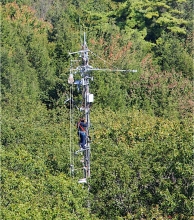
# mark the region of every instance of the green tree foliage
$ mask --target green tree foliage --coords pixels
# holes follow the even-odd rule
[[[126,0],[121,6],[116,15],[117,21],[120,23],[121,27],[137,28],[140,30],[146,29],[146,35],[145,39],[149,41],[155,42],[156,39],[161,36],[162,31],[169,31],[175,33],[186,34],[186,29],[188,22],[181,15],[185,13],[184,8],[182,10],[181,8],[187,0],[178,1],[180,0],[174,1],[165,1],[167,0],[159,1],[136,1]]]
[[[31,154],[20,148],[18,154],[20,155],[16,155],[12,152],[6,154],[6,159],[3,153],[2,162],[4,166],[4,159],[15,165],[15,167],[7,169],[3,167],[2,172],[2,177],[1,182],[2,186],[1,213],[1,219],[22,219],[26,218],[39,219],[84,219],[90,219],[87,209],[82,207],[85,203],[86,192],[71,179],[70,179],[64,174],[51,175],[46,171],[46,167],[42,160],[35,158],[33,159]],[[21,171],[21,167],[27,171],[28,175],[26,175]],[[34,177],[29,178],[30,173],[34,172]]]
[[[153,117],[141,111],[134,110],[132,111],[115,113],[107,109],[99,110],[94,112],[93,120],[95,129],[94,132],[95,140],[93,144],[93,149],[92,184],[91,188],[94,195],[94,205],[93,203],[94,212],[98,214],[101,219],[117,219],[117,216],[128,216],[128,219],[133,219],[148,218],[148,219],[171,216],[176,219],[182,215],[184,219],[192,215],[192,152],[192,126],[187,120],[181,123],[177,120],[167,120],[160,118]],[[158,216],[156,209],[160,210]]]
[[[177,73],[173,71],[171,72],[162,72],[159,74],[156,72],[149,72],[145,70],[144,74],[141,75],[139,82],[135,81],[136,80],[132,81],[128,90],[129,98],[128,96],[129,105],[133,105],[140,109],[144,109],[152,114],[159,116],[163,116],[169,118],[173,118],[180,117],[178,118],[192,117],[193,105],[192,99],[193,95],[192,90],[192,83],[188,78],[184,78],[182,73]],[[147,62],[146,59],[143,61]]]
[[[53,99],[58,99],[57,88],[56,89],[59,80],[54,72],[56,68],[53,64],[51,57],[50,57],[56,46],[48,42],[47,35],[48,31],[52,28],[52,25],[36,18],[33,10],[26,6],[19,7],[18,5],[14,3],[4,5],[6,6],[2,8],[2,39],[3,43],[2,52],[2,63],[3,67],[7,65],[6,63],[8,59],[10,60],[9,65],[16,65],[16,67],[13,67],[10,72],[8,68],[6,68],[5,73],[3,70],[3,79],[9,81],[9,77],[14,81],[18,81],[14,79],[16,78],[25,82],[25,80],[21,80],[22,74],[26,76],[31,84],[30,87],[34,84],[37,85],[34,80],[38,80],[39,86],[41,99],[48,105],[53,105]],[[29,86],[21,86],[17,84],[20,89]]]
[[[87,196],[87,190],[83,189],[77,182],[68,177],[69,169],[69,157],[67,153],[69,150],[69,126],[62,119],[68,117],[67,111],[59,111],[56,118],[56,112],[49,111],[39,103],[24,99],[17,99],[18,103],[11,103],[3,109],[3,115],[2,141],[3,147],[1,151],[1,170],[2,174],[1,178],[2,190],[1,204],[2,208],[1,215],[1,219],[21,219],[25,218],[40,219],[50,219],[48,218],[60,219],[64,218],[71,219],[90,219],[85,199]]]
[[[159,65],[161,66],[162,71],[166,70],[167,71],[172,71],[173,69],[177,72],[181,71],[184,74],[182,75],[191,79],[193,78],[193,67],[192,56],[190,55],[188,50],[183,42],[182,42],[175,36],[170,37],[169,35],[165,34],[162,37],[157,40],[157,42],[155,50],[155,56],[157,57]]]

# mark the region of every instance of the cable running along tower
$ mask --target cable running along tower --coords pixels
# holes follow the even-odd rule
[[[87,183],[88,177],[89,179],[91,175],[90,164],[91,148],[90,144],[91,140],[90,138],[89,131],[91,126],[90,121],[90,107],[94,100],[94,98],[93,94],[91,94],[89,90],[89,86],[90,80],[93,81],[93,77],[89,76],[92,71],[104,71],[117,72],[115,71],[122,72],[137,72],[137,70],[129,70],[109,69],[105,69],[93,68],[93,67],[89,65],[89,55],[90,51],[92,53],[88,48],[86,41],[86,35],[84,31],[84,36],[83,43],[81,47],[81,50],[74,52],[69,53],[69,55],[79,55],[79,60],[75,60],[71,60],[70,74],[68,79],[68,83],[72,85],[77,85],[78,90],[79,89],[81,88],[82,94],[82,104],[80,108],[76,106],[79,111],[83,111],[84,113],[83,114],[87,124],[86,133],[86,145],[84,149],[81,149],[74,152],[73,153],[75,155],[79,153],[83,153],[83,161],[82,159],[83,166],[79,169],[83,169],[83,177],[77,182],[82,183]],[[75,169],[74,164],[70,164],[70,172],[73,173]],[[78,72],[81,78],[82,79],[76,80],[74,80],[74,77]],[[70,106],[73,106],[74,101],[73,100],[72,95],[69,99],[70,103]],[[79,66],[75,68],[73,64],[73,62],[78,62],[79,61],[80,65]],[[71,117],[70,119],[70,131],[71,133]],[[73,142],[70,140],[70,146]],[[71,140],[72,135],[70,134],[70,138]],[[71,150],[70,150],[70,154],[72,154]],[[71,110],[70,113],[71,115]]]

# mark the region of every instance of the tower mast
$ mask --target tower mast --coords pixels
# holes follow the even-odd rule
[[[83,44],[81,50],[74,52],[68,53],[71,55],[75,54],[79,54],[79,56],[81,59],[81,65],[76,68],[71,67],[69,76],[68,81],[69,84],[76,84],[78,87],[82,87],[82,105],[79,109],[84,112],[84,117],[88,126],[87,125],[86,132],[86,145],[85,149],[81,149],[75,152],[75,154],[78,154],[79,152],[83,152],[84,157],[83,164],[83,178],[78,181],[81,183],[87,183],[88,177],[89,179],[91,175],[90,164],[90,158],[91,154],[90,137],[89,133],[90,127],[90,108],[91,104],[94,100],[93,94],[91,94],[89,90],[89,84],[91,79],[93,82],[93,78],[89,75],[91,71],[96,71],[125,72],[133,72],[131,73],[137,72],[137,70],[133,70],[105,69],[93,68],[93,67],[89,65],[89,55],[88,55],[90,51],[88,48],[86,41],[86,35],[84,31],[84,35]],[[75,80],[74,82],[74,74],[79,73],[81,77],[81,80]],[[72,165],[69,166],[73,167]]]
[[[75,54],[79,54],[81,58],[81,65],[79,66],[75,69],[71,69],[70,71],[70,75],[68,81],[71,85],[73,83],[79,85],[77,86],[82,86],[82,105],[80,109],[82,111],[84,111],[84,117],[87,124],[86,133],[86,144],[85,149],[81,149],[75,152],[76,155],[79,152],[83,152],[84,157],[83,166],[83,178],[78,181],[81,183],[86,183],[88,178],[90,178],[90,154],[91,156],[90,147],[90,140],[89,136],[90,122],[90,106],[93,101],[93,94],[90,94],[89,90],[89,86],[90,80],[93,80],[93,78],[89,76],[89,72],[93,69],[92,68],[89,64],[89,58],[88,54],[89,50],[87,46],[86,39],[86,35],[84,31],[84,39],[82,47],[80,51],[69,53],[70,55]],[[75,73],[79,72],[81,76],[81,80],[76,80],[75,83],[73,77]]]
[[[90,106],[91,102],[93,102],[93,94],[90,94],[89,91],[89,82],[91,78],[90,78],[88,74],[89,60],[88,53],[88,49],[86,41],[86,36],[84,31],[84,42],[83,47],[82,62],[83,66],[82,71],[82,77],[83,95],[83,100],[85,115],[86,122],[88,125],[87,129],[86,130],[86,149],[84,153],[84,178],[86,179],[90,177],[90,154],[91,156],[90,147],[89,135],[90,121]]]

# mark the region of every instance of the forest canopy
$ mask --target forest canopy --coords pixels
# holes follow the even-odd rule
[[[148,0],[101,0],[97,1],[57,0],[40,1],[30,0],[2,0],[0,4],[1,22],[1,109],[2,115],[1,138],[1,219],[118,219],[193,219],[193,159],[192,155],[193,135],[193,44],[193,2],[189,0],[160,1]],[[77,182],[82,172],[77,172],[73,179],[70,173],[70,136],[72,136],[75,149],[79,149],[76,125],[81,113],[73,108],[73,120],[71,120],[70,110],[64,103],[69,96],[70,87],[67,81],[70,67],[69,51],[79,51],[84,32],[86,33],[88,46],[90,50],[90,64],[97,68],[137,69],[134,73],[105,72],[99,71],[94,73],[90,88],[95,100],[91,109],[91,153],[91,167],[90,190]],[[81,105],[81,93],[74,86],[73,93],[78,104]],[[81,154],[75,157],[77,167],[80,167]]]

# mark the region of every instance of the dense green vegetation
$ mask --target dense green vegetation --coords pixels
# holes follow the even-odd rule
[[[1,219],[7,220],[14,219],[118,219],[193,219],[193,185],[192,181],[193,163],[192,151],[193,135],[192,121],[193,117],[193,31],[192,0],[159,1],[146,0],[105,0],[101,1],[87,0],[82,1],[70,0],[37,1],[33,0],[2,0],[0,5],[1,15],[1,91],[2,108],[1,149]],[[94,79],[90,88],[96,99],[91,109],[92,145],[90,191],[78,183],[79,175],[71,177],[69,173],[70,159],[69,151],[70,129],[70,116],[68,106],[64,106],[64,100],[68,97],[69,87],[67,80],[69,75],[70,59],[68,52],[80,50],[80,37],[85,29],[87,35],[88,45],[91,51],[90,64],[100,68],[138,69],[138,73],[113,73],[93,72]],[[77,143],[76,122],[80,115],[75,108],[74,113],[73,130],[74,148],[78,149]],[[79,155],[75,160],[79,161]]]

